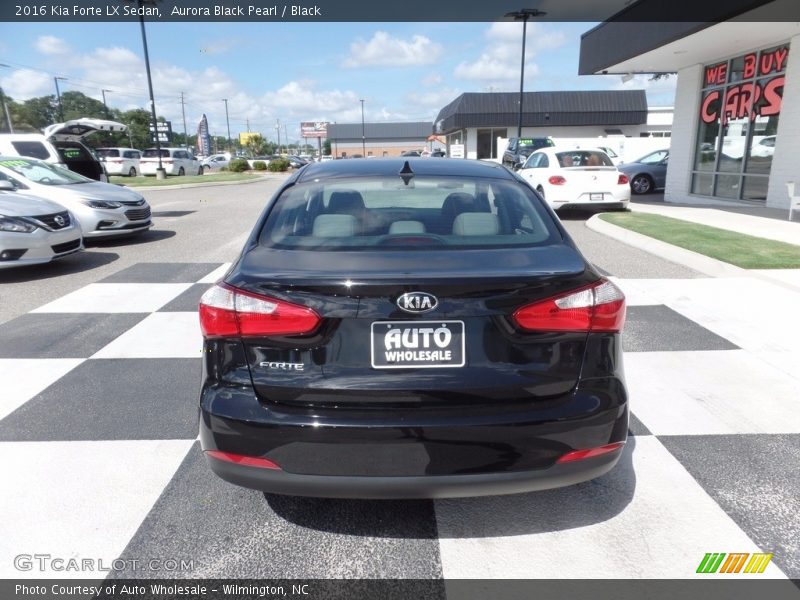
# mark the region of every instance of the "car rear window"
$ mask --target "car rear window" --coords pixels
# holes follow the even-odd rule
[[[119,150],[115,149],[98,149],[96,151],[100,157],[107,158],[119,158],[120,154]]]
[[[305,182],[289,188],[277,198],[260,234],[260,243],[273,248],[305,250],[443,249],[548,245],[561,239],[553,220],[541,202],[528,187],[514,180],[416,176],[406,185],[399,176],[339,179]]]
[[[13,141],[11,144],[19,155],[45,160],[50,159],[50,153],[42,142],[28,141]]]
[[[158,158],[159,154],[157,149],[146,149],[141,156],[144,158]],[[161,149],[161,157],[164,158],[170,157],[169,150]]]
[[[580,150],[573,150],[571,151],[555,153],[561,167],[614,167],[613,163],[605,153],[600,151]]]

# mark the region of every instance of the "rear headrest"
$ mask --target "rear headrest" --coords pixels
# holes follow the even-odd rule
[[[312,235],[318,237],[348,237],[356,235],[357,221],[354,216],[347,214],[324,214],[316,217],[314,221]]]
[[[426,232],[424,224],[420,221],[406,220],[404,221],[397,221],[392,223],[389,229],[389,234],[420,234]]]
[[[332,193],[330,197],[328,210],[330,213],[345,214],[355,214],[365,211],[365,206],[363,198],[359,192],[355,191],[338,191]]]
[[[499,222],[497,216],[491,213],[479,212],[467,212],[459,215],[455,218],[452,231],[453,235],[468,236],[474,236],[495,235],[499,233]]]

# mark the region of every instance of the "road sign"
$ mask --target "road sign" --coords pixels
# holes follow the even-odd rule
[[[172,134],[173,136],[171,121],[160,122],[160,121],[156,123],[159,141],[161,144],[168,144],[172,142]],[[156,130],[151,123],[149,127],[150,135],[150,140],[152,143],[156,143]]]

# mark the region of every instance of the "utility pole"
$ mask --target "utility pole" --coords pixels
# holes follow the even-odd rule
[[[13,125],[8,106],[5,100],[5,94],[0,86],[0,103],[2,103],[2,108],[5,115],[10,133],[14,133]],[[6,64],[0,63],[0,67],[10,68],[10,66]]]
[[[246,118],[246,122],[247,132],[249,133],[250,131],[249,118]]]
[[[184,145],[188,150],[188,135],[186,123],[185,111],[184,92],[180,91],[181,100],[182,116],[183,120],[184,140]]]
[[[365,99],[360,100],[361,104],[362,138],[362,157],[366,157],[365,129],[364,112],[364,105]]]
[[[287,148],[287,156],[290,152],[289,147],[288,128],[288,127],[285,123],[284,125],[284,129],[285,137]]]
[[[519,108],[517,134],[517,138],[521,138],[523,113],[523,98],[525,58],[526,32],[527,22],[528,18],[541,16],[547,13],[536,9],[525,8],[518,11],[507,13],[504,17],[512,18],[516,21],[522,20],[523,24],[522,49],[521,62],[520,90],[519,95]]]
[[[106,98],[106,92],[112,92],[113,90],[106,89],[102,89],[101,91],[102,95],[105,112],[107,119],[108,117],[109,119],[110,115],[108,108]]]
[[[280,124],[279,119],[277,119],[275,128],[277,133],[278,151],[277,153],[280,154],[281,147],[280,130]]]
[[[58,106],[60,119],[62,123],[64,120],[63,108],[61,98],[58,82],[60,80],[65,80],[67,78],[55,76],[54,79],[57,97]]]
[[[227,130],[227,150],[230,151],[231,147],[231,140],[229,120],[228,109],[228,101],[225,97],[223,101],[225,105],[226,118]]]
[[[148,48],[147,43],[144,20],[144,9],[143,4],[147,2],[154,5],[155,0],[137,0],[137,5],[139,16],[145,63],[153,128],[158,158],[158,166],[156,172],[156,179],[166,179],[166,172],[163,166],[161,151],[160,135],[158,128],[157,116],[153,90]]]

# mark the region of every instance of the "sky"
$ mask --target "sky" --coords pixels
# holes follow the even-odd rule
[[[361,99],[364,99],[365,121],[433,121],[441,108],[464,92],[500,91],[519,92],[522,23],[166,23],[146,23],[157,113],[172,121],[174,130],[183,132],[180,93],[184,92],[187,129],[193,135],[203,113],[207,115],[212,135],[227,135],[224,98],[228,100],[231,136],[250,129],[274,140],[279,120],[282,138],[298,139],[301,121],[361,122]],[[101,101],[104,88],[109,106],[123,110],[149,107],[141,36],[138,21],[114,23],[1,23],[0,66],[0,84],[7,95],[18,101],[55,93],[53,77],[65,77],[59,84],[61,91],[76,90]],[[643,74],[624,84],[619,75],[577,76],[580,36],[596,24],[592,23],[528,23],[526,50],[525,91],[620,89],[646,89],[650,106],[672,106],[676,77],[654,82]]]

